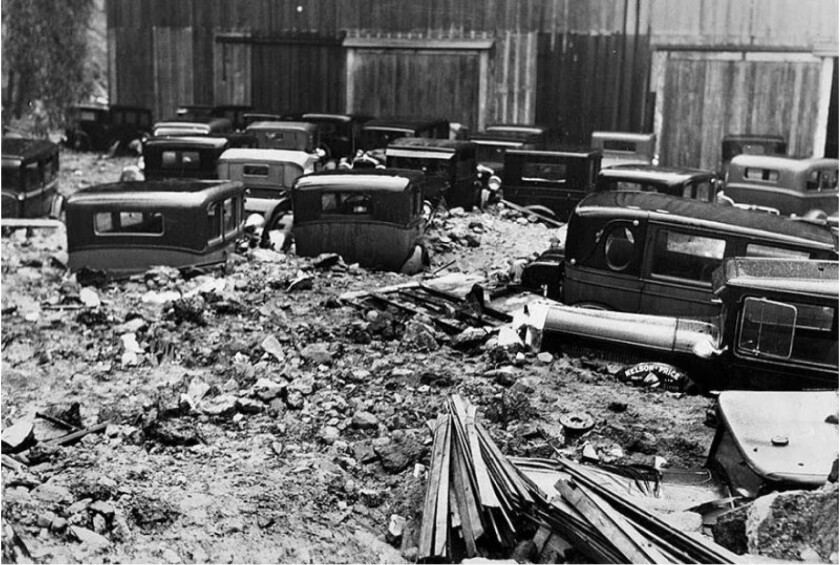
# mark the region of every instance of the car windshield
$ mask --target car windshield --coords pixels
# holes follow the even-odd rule
[[[503,145],[478,144],[477,147],[477,161],[480,163],[502,163],[504,160],[504,154],[507,147]]]
[[[11,190],[15,191],[19,190],[20,184],[20,169],[17,167],[3,167],[2,171],[2,175],[0,178],[0,183],[4,190]]]
[[[389,166],[416,170],[420,170],[428,175],[432,175],[447,178],[450,173],[450,160],[446,158],[435,159],[431,158],[421,158],[398,156],[400,157],[392,157],[389,161]]]

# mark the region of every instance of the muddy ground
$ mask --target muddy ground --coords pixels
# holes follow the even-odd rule
[[[659,456],[674,470],[702,467],[714,432],[704,424],[711,398],[630,387],[611,377],[612,366],[556,352],[550,359],[530,351],[517,361],[487,346],[459,352],[438,335],[406,330],[411,321],[342,304],[337,297],[345,293],[431,277],[372,272],[352,267],[315,268],[312,259],[250,250],[239,256],[229,271],[185,280],[167,268],[105,288],[81,287],[60,265],[66,244],[64,230],[40,230],[28,235],[22,230],[2,238],[2,417],[4,428],[39,413],[57,416],[83,428],[107,421],[104,432],[90,434],[71,446],[30,449],[30,467],[15,472],[3,466],[3,558],[20,562],[405,562],[400,550],[386,542],[385,534],[391,514],[418,519],[425,489],[421,465],[428,466],[431,436],[426,423],[445,410],[447,398],[457,392],[472,402],[504,454],[546,457],[556,448],[577,459],[587,443],[608,460],[650,464]],[[546,248],[557,231],[494,207],[487,211],[437,219],[429,234],[433,270],[505,278],[514,261]],[[62,190],[68,193],[85,185],[114,181],[130,159],[63,152]],[[560,416],[581,411],[593,416],[595,428],[581,439],[564,441]],[[34,419],[39,440],[67,433],[41,417]],[[302,271],[312,282],[288,289]]]

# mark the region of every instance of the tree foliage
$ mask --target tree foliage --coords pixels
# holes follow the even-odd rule
[[[13,116],[19,118],[35,108],[36,120],[43,129],[63,125],[66,108],[85,98],[92,90],[92,82],[86,70],[86,61],[88,57],[88,30],[95,0],[2,0],[2,20],[3,30],[2,47],[4,124]]]

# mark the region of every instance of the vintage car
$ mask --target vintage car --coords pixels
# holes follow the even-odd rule
[[[320,147],[326,151],[325,159],[331,159],[352,158],[361,147],[362,128],[364,124],[371,120],[371,116],[359,114],[342,114],[314,113],[310,112],[290,115],[284,118],[316,124],[318,131]]]
[[[712,273],[727,257],[777,257],[791,259],[837,259],[837,239],[828,229],[767,214],[758,214],[729,206],[655,193],[604,192],[592,195],[580,203],[569,220],[562,277],[553,288],[561,287],[559,294],[565,304],[618,311],[698,317],[717,316],[721,305],[713,294]]]
[[[278,149],[302,151],[312,154],[318,154],[319,158],[324,156],[318,133],[318,126],[312,123],[297,121],[275,121],[273,122],[255,122],[246,127],[246,132],[256,137],[256,148],[265,149]]]
[[[60,147],[50,141],[39,139],[3,137],[2,142],[2,174],[0,178],[0,194],[2,198],[2,218],[19,218],[60,217],[64,201],[58,190],[59,159]]]
[[[816,489],[826,484],[833,465],[838,458],[837,391],[722,391],[716,402],[717,428],[705,466],[721,474],[732,494],[752,499],[774,491],[809,489]]]
[[[447,119],[435,118],[377,118],[367,121],[362,127],[362,149],[366,151],[384,150],[393,140],[403,137],[417,137],[437,139],[450,139],[450,123]]]
[[[202,136],[178,136],[174,137],[154,137],[146,139],[143,144],[143,174],[146,180],[157,180],[171,178],[216,179],[218,158],[230,147],[229,141],[224,137]]]
[[[530,131],[504,130],[489,130],[472,134],[469,138],[477,147],[478,175],[483,187],[493,192],[500,190],[503,174],[505,152],[510,149],[536,149],[541,147],[543,137],[538,133],[534,133]]]
[[[219,179],[241,181],[246,190],[245,207],[246,213],[255,213],[264,214],[276,204],[278,200],[288,195],[295,180],[301,176],[315,171],[319,160],[313,155],[305,152],[274,149],[233,148],[227,150],[219,156],[217,168]]]
[[[725,176],[729,163],[735,156],[743,154],[752,155],[786,155],[787,151],[787,142],[785,138],[779,135],[763,134],[728,134],[724,136],[721,145],[721,166],[722,176]]]
[[[504,158],[504,174],[501,185],[502,198],[507,201],[557,218],[565,221],[578,202],[595,189],[597,175],[599,171],[602,155],[600,151],[586,148],[568,148],[554,151],[514,149],[506,150]]]
[[[715,273],[712,291],[719,306],[717,315],[702,320],[682,316],[676,312],[660,315],[595,310],[546,302],[528,304],[526,316],[518,322],[528,331],[527,342],[536,349],[590,347],[606,352],[608,357],[671,363],[689,373],[692,379],[706,389],[753,388],[779,389],[838,388],[838,337],[837,328],[838,290],[838,265],[836,261],[777,258],[740,258],[727,259]]]
[[[266,121],[271,122],[284,120],[284,116],[277,114],[254,112],[247,112],[243,114],[243,123],[245,129],[253,123]]]
[[[633,165],[618,165],[599,171],[595,187],[597,192],[612,191],[653,192],[710,202],[715,201],[718,185],[718,178],[716,173],[697,169],[637,164]]]
[[[606,168],[623,164],[649,164],[656,165],[660,163],[655,151],[656,143],[656,134],[645,134],[621,132],[594,131],[591,136],[591,148],[603,151],[601,167]]]
[[[253,112],[253,107],[249,105],[240,105],[231,104],[227,105],[217,105],[212,108],[210,116],[228,119],[231,123],[234,131],[241,131],[245,129],[246,125],[245,116],[249,113]]]
[[[154,124],[153,133],[154,137],[175,136],[223,136],[232,132],[232,125],[229,119],[216,117],[188,116],[184,117],[178,117],[160,121]]]
[[[68,198],[66,209],[67,245],[71,273],[84,269],[101,273],[108,278],[118,279],[146,271],[152,266],[163,265],[179,268],[223,265],[234,248],[236,242],[243,234],[244,215],[243,211],[244,189],[241,183],[228,181],[166,180],[107,184],[81,189]]]
[[[312,257],[324,253],[338,253],[348,263],[358,263],[365,268],[399,271],[410,274],[419,272],[428,261],[422,243],[425,226],[423,211],[424,185],[432,180],[419,170],[385,169],[365,170],[322,171],[300,177],[292,188],[293,228],[297,255]]]
[[[802,158],[743,154],[734,157],[730,163],[724,186],[724,194],[734,201],[736,205],[784,215],[792,215],[809,219],[823,219],[838,213],[838,160],[826,158]]]
[[[443,183],[429,184],[429,188],[433,187],[440,192],[423,194],[425,199],[436,205],[443,199],[448,207],[460,207],[470,211],[477,202],[480,186],[476,171],[476,145],[467,141],[447,140],[407,137],[397,139],[390,143],[386,149],[386,167],[418,170],[443,181]]]
[[[65,131],[66,144],[75,149],[85,151],[107,151],[113,149],[127,149],[132,142],[150,136],[152,129],[152,114],[148,108],[120,105],[103,106],[99,105],[79,105],[71,108],[69,114],[69,124]]]

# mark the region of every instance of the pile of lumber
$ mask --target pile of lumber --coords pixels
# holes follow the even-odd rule
[[[428,484],[420,533],[419,560],[456,562],[459,558],[496,554],[513,547],[517,540],[523,513],[533,505],[533,487],[500,451],[482,425],[476,421],[476,408],[456,395],[451,397],[448,407],[448,413],[440,415],[435,422],[434,439]]]
[[[709,540],[680,531],[658,516],[643,509],[604,479],[604,472],[562,459],[556,460],[509,458],[502,454],[485,429],[476,419],[476,408],[456,394],[450,398],[447,412],[435,420],[433,450],[419,539],[419,560],[426,562],[456,562],[467,557],[508,555],[517,542],[527,538],[538,526],[568,541],[577,551],[597,563],[737,563],[738,556]]]

